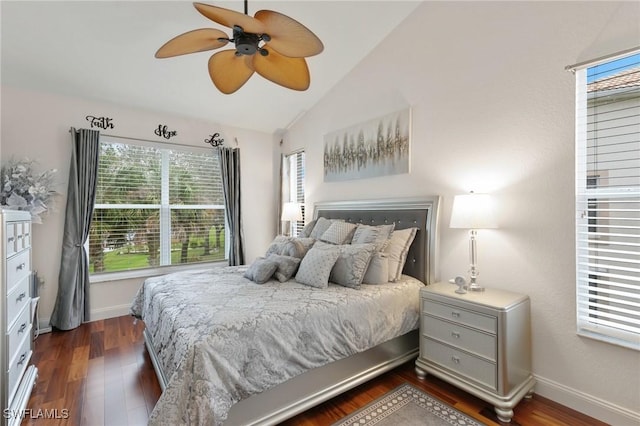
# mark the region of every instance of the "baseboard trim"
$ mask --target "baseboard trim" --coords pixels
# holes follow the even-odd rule
[[[91,310],[90,314],[90,318],[89,322],[106,319],[113,318],[121,316],[129,315],[130,313],[131,304],[126,304],[122,305],[111,306],[106,308],[102,308]]]
[[[537,382],[534,389],[535,393],[546,398],[597,419],[613,425],[636,425],[640,424],[640,413],[618,406],[607,401],[582,392],[541,376],[534,375]]]
[[[93,310],[90,313],[91,317],[89,322],[101,320],[123,316],[130,314],[130,304],[121,305],[113,306],[106,308],[101,308]],[[42,319],[38,322],[39,326],[38,330],[40,334],[48,333],[52,331],[52,327],[50,323],[50,318],[45,318],[47,319]]]

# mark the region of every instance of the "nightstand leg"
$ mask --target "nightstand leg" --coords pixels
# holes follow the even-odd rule
[[[426,371],[417,366],[416,365],[415,369],[418,379],[424,380],[425,379],[427,374]]]
[[[498,418],[501,422],[510,423],[512,418],[515,412],[511,409],[504,409],[496,407],[494,407],[496,413]]]

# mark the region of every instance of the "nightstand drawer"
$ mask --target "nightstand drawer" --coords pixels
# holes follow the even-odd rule
[[[486,315],[479,313],[466,310],[459,307],[440,303],[427,299],[423,299],[423,313],[429,314],[447,320],[470,326],[471,327],[492,333],[497,333],[497,317]]]
[[[482,386],[495,391],[497,388],[497,369],[496,364],[456,349],[428,338],[423,338],[421,342],[421,346],[420,350],[423,357],[452,371],[457,375],[477,383]]]
[[[497,343],[496,335],[482,332],[452,322],[446,321],[427,315],[423,314],[421,328],[423,335],[433,339],[447,343],[451,345],[479,355],[494,361],[496,361]]]

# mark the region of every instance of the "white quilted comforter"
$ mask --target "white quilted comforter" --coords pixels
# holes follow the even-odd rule
[[[222,423],[234,403],[270,388],[308,370],[368,349],[418,327],[419,311],[419,290],[424,284],[407,276],[399,282],[380,285],[364,285],[358,290],[330,284],[328,289],[319,289],[299,284],[292,280],[282,283],[273,280],[259,286],[243,277],[246,267],[223,267],[188,271],[147,279],[134,299],[131,309],[133,315],[142,319],[151,335],[156,353],[167,380],[167,386],[150,417],[150,425],[217,425]]]

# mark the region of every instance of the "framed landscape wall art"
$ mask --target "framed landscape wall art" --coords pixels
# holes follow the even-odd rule
[[[411,125],[411,109],[407,108],[402,110],[353,126],[327,134],[324,139],[324,182],[332,182],[409,173]]]

